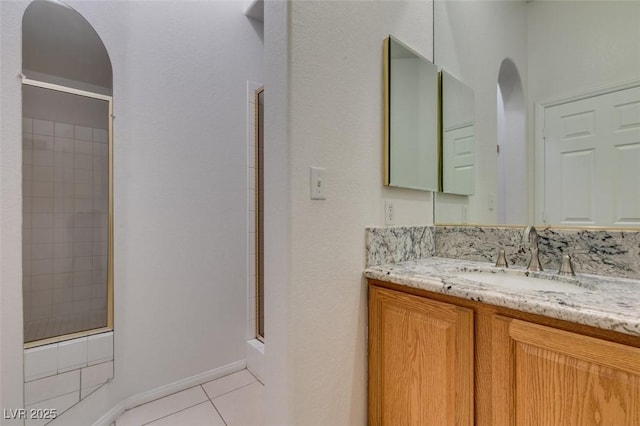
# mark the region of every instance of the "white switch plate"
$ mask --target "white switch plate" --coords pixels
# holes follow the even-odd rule
[[[385,225],[389,226],[393,226],[395,221],[395,210],[394,203],[388,200],[385,200]]]
[[[310,196],[312,200],[322,200],[326,199],[325,192],[325,169],[317,167],[310,167]]]

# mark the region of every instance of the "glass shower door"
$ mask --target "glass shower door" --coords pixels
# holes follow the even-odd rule
[[[39,344],[112,328],[110,258],[110,153],[111,97],[43,83],[30,82],[23,85],[23,270],[24,330],[25,344]]]

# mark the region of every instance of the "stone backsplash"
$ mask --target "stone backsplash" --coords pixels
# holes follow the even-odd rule
[[[540,259],[545,270],[558,270],[563,253],[572,253],[573,264],[576,272],[636,279],[640,279],[640,230],[573,229],[538,227]],[[530,257],[528,245],[522,243],[523,227],[451,226],[435,226],[435,256],[467,260],[495,262],[499,248],[504,248],[509,263],[526,266]]]
[[[384,264],[401,262],[411,260],[415,260],[434,256],[435,251],[434,236],[434,226],[413,226],[409,227],[400,227],[366,228],[366,267]]]

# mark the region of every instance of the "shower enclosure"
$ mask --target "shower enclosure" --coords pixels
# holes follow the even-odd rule
[[[23,88],[23,253],[24,329],[25,343],[96,329],[108,327],[110,323],[108,304],[109,298],[108,274],[109,196],[109,136],[111,103],[109,97],[87,93],[25,80]]]
[[[76,12],[60,2],[36,0],[28,7],[23,18],[23,76],[22,80],[23,142],[23,285],[24,341],[27,348],[111,330],[113,326],[112,307],[112,166],[112,84],[111,65],[105,47],[89,23]]]

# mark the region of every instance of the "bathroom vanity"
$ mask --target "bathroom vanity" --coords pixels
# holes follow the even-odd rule
[[[369,424],[462,425],[636,425],[640,424],[640,285],[637,280],[581,275],[576,278],[560,277],[553,272],[530,273],[521,267],[501,269],[484,262],[431,257],[424,259],[370,267],[365,270],[369,288]],[[533,287],[539,281],[541,290]]]

